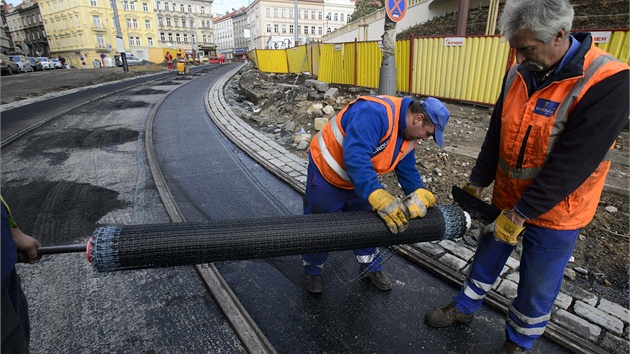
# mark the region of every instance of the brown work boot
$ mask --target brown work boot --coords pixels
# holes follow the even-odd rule
[[[448,326],[456,322],[469,323],[473,320],[474,314],[470,314],[466,315],[459,311],[455,306],[454,302],[452,302],[447,305],[443,307],[439,308],[435,308],[425,315],[425,321],[429,326],[438,328]]]
[[[512,354],[525,353],[526,349],[509,340],[507,338],[504,344],[500,350],[499,348],[498,354]]]
[[[314,275],[304,274],[304,287],[309,293],[318,294],[322,293],[323,291],[323,284],[322,280],[321,275]]]
[[[381,271],[377,272],[369,272],[367,273],[371,283],[379,289],[383,291],[387,291],[391,290],[392,284],[391,282],[385,274]]]

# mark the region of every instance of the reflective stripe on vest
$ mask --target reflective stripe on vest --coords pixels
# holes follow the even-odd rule
[[[572,88],[560,104],[556,113],[556,117],[552,127],[552,131],[545,156],[545,162],[555,145],[566,125],[570,113],[569,111],[588,82],[597,71],[608,62],[616,59],[612,56],[608,54],[596,57],[585,71],[583,77],[576,81]],[[508,163],[504,160],[502,156],[499,156],[499,167],[503,173],[511,178],[516,179],[528,180],[533,179],[542,171],[543,166],[528,168],[517,168],[509,169]],[[516,76],[516,71],[517,65],[510,72],[506,80],[506,88],[504,91],[504,100],[507,94],[513,83]],[[611,154],[609,150],[603,161],[607,161],[611,159]]]
[[[344,169],[337,162],[333,157],[331,153],[328,149],[324,140],[323,135],[323,130],[317,134],[318,143],[323,157],[326,162],[335,172],[339,177],[345,181],[350,182],[350,178]],[[343,146],[345,137],[344,133],[339,130],[337,123],[337,115],[328,123],[331,125],[331,130],[334,137],[337,142],[340,146]]]

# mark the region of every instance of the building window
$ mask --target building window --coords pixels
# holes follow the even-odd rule
[[[132,18],[132,28],[137,28],[135,29],[139,28],[138,21],[138,20],[134,18],[133,20]]]
[[[181,13],[185,12],[185,6],[184,4],[180,4],[180,12],[183,12]]]
[[[287,9],[283,8],[281,10],[281,16],[282,18],[286,18],[286,10]]]
[[[169,17],[166,18],[166,23],[167,27],[171,27],[171,18]]]
[[[274,24],[274,33],[278,33],[279,31],[279,26],[278,24]]]
[[[287,29],[286,24],[282,24],[282,33],[287,33]]]
[[[168,33],[168,41],[172,43],[173,41],[173,37],[172,33]]]
[[[316,13],[313,9],[311,12],[311,19],[314,19],[312,20],[316,19]]]
[[[292,19],[294,18],[294,11],[293,9],[289,9],[289,18]]]
[[[292,34],[294,33],[294,25],[289,25],[289,33]]]
[[[315,29],[316,27],[315,26],[311,26],[311,34],[315,34]]]
[[[334,15],[334,21],[338,21],[338,15],[336,12]]]
[[[166,11],[169,11],[169,3],[167,2],[165,2],[164,5]]]
[[[340,21],[343,22],[344,22],[344,14],[340,14]]]
[[[177,43],[181,43],[181,40],[179,32],[178,34],[177,32],[175,36],[176,40]]]
[[[100,21],[100,16],[93,16],[93,22],[94,28],[99,29],[103,28],[102,27],[101,20]]]
[[[162,17],[158,17],[158,25],[159,27],[163,27],[164,26],[164,22]]]
[[[271,33],[271,24],[268,24],[267,23],[266,28],[267,33]]]
[[[126,24],[127,28],[130,28],[132,26],[131,21],[131,19],[130,18],[126,18]]]
[[[166,38],[164,33],[162,31],[160,34],[160,41],[165,42],[166,42]]]
[[[320,11],[318,13],[318,18],[319,20],[323,20],[323,13],[324,12]]]
[[[323,34],[323,29],[320,25],[318,28],[318,34],[321,35]]]
[[[268,8],[267,6],[266,11],[266,17],[271,17],[271,8]]]
[[[182,25],[182,27],[186,28],[186,22],[187,22],[185,18],[183,18],[181,19]]]
[[[201,14],[205,14],[205,8],[203,5],[201,8]]]
[[[147,40],[148,47],[149,46],[154,46],[153,39],[152,37],[148,37]]]
[[[148,2],[147,4],[146,2],[142,4],[143,8],[144,13],[145,12],[148,12],[149,10]]]
[[[308,26],[304,26],[304,34],[308,34],[309,33],[308,28]]]
[[[278,18],[278,9],[276,8],[273,9],[274,14],[274,18]]]
[[[103,35],[99,34],[97,36],[96,34],[96,38],[97,46],[100,48],[104,48],[105,46],[105,41]]]
[[[90,5],[94,7],[95,7],[99,6],[97,5],[97,1],[95,0],[90,0]]]
[[[145,20],[145,29],[151,29],[151,21],[149,20]]]

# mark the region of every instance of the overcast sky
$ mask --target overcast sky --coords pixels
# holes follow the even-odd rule
[[[231,12],[232,8],[237,9],[243,6],[247,7],[249,3],[249,0],[214,0],[212,7],[212,11],[214,15],[223,15],[227,12]],[[19,5],[23,0],[7,0],[7,3],[12,4],[15,6]]]

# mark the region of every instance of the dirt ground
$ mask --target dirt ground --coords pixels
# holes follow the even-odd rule
[[[568,272],[567,281],[579,287],[622,304],[628,305],[628,277],[630,228],[629,223],[628,176],[628,133],[626,129],[618,138],[616,146],[617,157],[609,175],[619,181],[625,193],[604,192],[593,220],[588,226],[581,230],[574,254],[574,260],[567,266],[576,273]],[[313,129],[314,120],[317,116],[332,117],[319,112],[309,113],[309,107],[318,102],[324,106],[331,105],[336,113],[360,94],[374,94],[369,89],[329,85],[339,89],[338,99],[324,99],[323,94],[305,86],[306,79],[316,79],[307,75],[283,75],[262,73],[249,66],[241,75],[237,76],[230,88],[236,97],[237,105],[250,113],[242,114],[253,126],[275,138],[277,142],[296,154],[306,158],[306,150],[297,148],[294,138],[304,132],[313,135],[317,132]],[[445,149],[441,149],[432,141],[422,142],[416,150],[418,166],[427,186],[437,197],[438,203],[447,204],[453,203],[450,192],[452,185],[461,186],[467,179],[485,135],[493,108],[452,102],[444,102],[452,115],[445,134]],[[383,176],[382,181],[390,191],[403,197],[394,175]],[[258,102],[248,101],[247,91],[256,93],[259,98]],[[486,188],[484,198],[490,202],[490,188]]]

